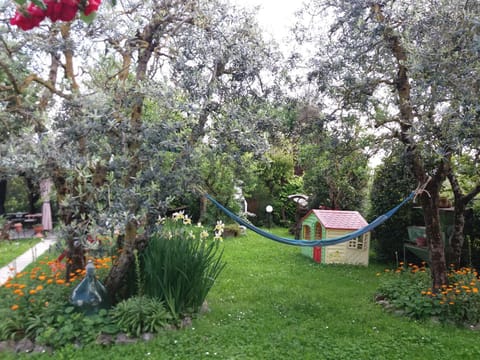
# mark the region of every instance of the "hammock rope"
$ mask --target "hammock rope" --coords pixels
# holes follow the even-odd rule
[[[383,223],[395,214],[403,205],[411,200],[424,189],[418,190],[410,192],[412,193],[399,204],[384,214],[378,217],[366,226],[355,231],[338,237],[316,240],[301,240],[281,237],[263,230],[253,225],[240,217],[225,207],[208,194],[204,194],[208,199],[234,221],[241,225],[242,225],[261,236],[277,242],[289,245],[306,247],[325,246],[329,246],[339,244],[356,238],[372,230]]]

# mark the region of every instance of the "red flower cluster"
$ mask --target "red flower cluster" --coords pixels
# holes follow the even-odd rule
[[[45,18],[49,18],[52,22],[59,21],[70,21],[74,19],[79,9],[87,16],[97,11],[101,3],[101,0],[43,0],[46,7],[45,10],[32,3],[29,4],[27,8],[18,8],[14,16],[10,21],[10,25],[16,25],[24,30],[29,30],[39,25]]]

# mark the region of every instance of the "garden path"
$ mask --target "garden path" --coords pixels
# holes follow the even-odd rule
[[[0,269],[0,287],[8,280],[8,278],[13,276],[17,273],[20,272],[32,262],[36,260],[40,256],[48,250],[49,250],[51,246],[55,244],[56,240],[56,236],[52,233],[48,233],[46,237],[43,238],[41,242],[40,242],[5,266]],[[12,239],[13,242],[16,239]]]

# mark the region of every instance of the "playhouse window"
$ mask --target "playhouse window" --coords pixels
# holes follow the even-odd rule
[[[348,248],[350,249],[354,249],[361,250],[365,249],[367,245],[367,241],[366,234],[365,234],[353,239],[348,242]]]

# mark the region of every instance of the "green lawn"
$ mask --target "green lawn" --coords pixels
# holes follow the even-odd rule
[[[16,258],[28,250],[42,240],[39,238],[23,238],[21,239],[13,239],[8,241],[6,240],[0,241],[0,267],[6,266]]]
[[[376,273],[383,270],[383,266],[372,264],[368,267],[340,266],[321,266],[301,255],[299,248],[286,246],[252,235],[248,236],[226,239],[224,243],[227,266],[209,295],[208,300],[210,311],[194,320],[192,327],[179,331],[165,331],[152,341],[104,348],[96,346],[80,349],[70,347],[57,351],[53,356],[35,355],[26,358],[57,359],[227,359],[369,359],[426,359],[480,359],[479,332],[429,323],[422,323],[388,314],[373,302],[373,295],[379,281]]]

